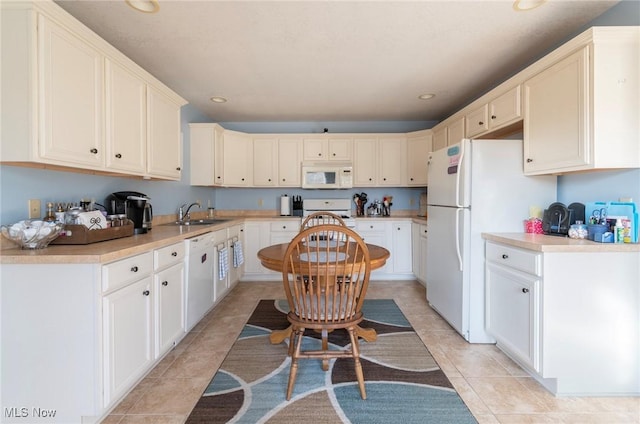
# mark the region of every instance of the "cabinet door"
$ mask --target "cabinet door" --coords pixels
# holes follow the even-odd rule
[[[172,347],[175,341],[179,340],[185,332],[184,296],[185,290],[184,264],[181,262],[155,275],[155,314],[156,318],[155,323],[155,357],[158,358]]]
[[[327,140],[323,138],[305,138],[303,141],[303,158],[305,161],[309,161],[328,160],[328,147]]]
[[[246,221],[244,224],[244,228],[246,235],[244,244],[244,255],[245,259],[244,270],[244,275],[249,276],[259,274],[267,274],[271,272],[262,266],[257,256],[258,251],[270,244],[270,223],[267,221]]]
[[[142,79],[128,70],[117,62],[106,59],[106,125],[105,129],[106,141],[106,166],[110,169],[124,171],[135,174],[144,174],[146,170],[146,84]]]
[[[406,169],[407,145],[406,138],[379,138],[379,157],[378,162],[379,170],[379,178],[378,185],[383,186],[399,186],[406,185]]]
[[[280,139],[278,142],[278,185],[282,187],[290,186],[293,187],[301,187],[301,173],[302,151],[303,143],[302,139]]]
[[[431,151],[436,151],[447,146],[447,126],[441,126],[441,127],[433,131],[433,150]]]
[[[412,234],[411,238],[412,250],[412,268],[413,272],[417,279],[419,279],[420,248],[419,242],[420,240],[420,224],[412,223],[411,226]]]
[[[152,86],[147,85],[147,120],[148,142],[148,158],[147,171],[150,176],[175,180],[179,180],[181,175],[182,149],[180,126],[180,106]]]
[[[465,121],[464,117],[460,117],[460,118],[448,125],[447,138],[447,145],[451,145],[455,144],[460,143],[463,138],[465,138]]]
[[[330,138],[328,141],[328,160],[351,161],[353,156],[352,152],[353,140],[344,138]]]
[[[208,186],[216,184],[216,167],[214,162],[215,158],[215,128],[208,126],[198,126],[190,125],[190,184],[200,186]]]
[[[353,185],[356,187],[360,187],[375,186],[377,183],[377,176],[378,150],[377,139],[354,139],[354,178]]]
[[[40,96],[39,141],[40,157],[55,162],[63,162],[67,165],[91,169],[100,169],[104,167],[103,114],[103,56],[93,47],[63,28],[39,15],[39,34],[38,41],[39,55],[38,66],[40,67],[42,96]]]
[[[273,139],[253,138],[253,185],[259,187],[275,186],[277,182],[278,156],[278,140],[274,138]]]
[[[587,148],[588,144],[588,79],[589,48],[585,47],[525,82],[524,87],[525,114],[524,121],[524,169],[526,174],[549,173],[579,167],[589,163],[590,153]]]
[[[420,242],[419,240],[420,248],[420,260],[418,274],[418,278],[422,281],[426,283],[427,275],[427,225],[421,224],[420,227]]]
[[[488,114],[488,106],[486,104],[482,106],[466,115],[465,119],[466,121],[466,137],[471,138],[488,130],[489,129]]]
[[[427,168],[428,154],[432,149],[432,138],[431,134],[425,134],[418,137],[411,137],[407,139],[407,185],[412,186],[426,186],[428,183]]]
[[[103,298],[103,322],[104,374],[105,387],[104,394],[104,404],[109,405],[112,400],[116,399],[132,386],[139,377],[143,374],[153,361],[152,330],[152,278],[149,276],[114,292]]]
[[[233,131],[225,131],[223,138],[223,185],[228,186],[250,186],[253,157],[252,139],[248,135]]]
[[[492,263],[486,263],[486,323],[487,331],[496,338],[498,344],[536,371],[540,371],[538,347],[539,339],[539,333],[538,294],[540,282],[539,277],[527,274],[520,273]]]
[[[488,116],[489,120],[489,129],[494,130],[520,120],[522,118],[521,107],[521,86],[519,85],[501,95],[489,103],[489,112]]]
[[[412,273],[412,246],[411,223],[412,222],[406,221],[391,222],[392,230],[392,253],[391,258],[393,265],[393,273]]]

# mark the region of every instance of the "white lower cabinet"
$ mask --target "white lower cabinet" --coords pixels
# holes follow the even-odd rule
[[[104,369],[104,404],[108,405],[125,393],[146,371],[154,360],[152,323],[153,315],[152,280],[151,276],[147,276],[104,297],[103,301]]]
[[[394,221],[389,224],[391,227],[391,240],[392,242],[390,251],[393,252],[393,256],[390,258],[393,266],[393,274],[412,274],[412,246],[411,221]]]
[[[640,287],[638,283],[638,264],[640,260],[640,251],[625,250],[615,251],[588,251],[572,250],[572,245],[559,247],[557,240],[553,240],[547,245],[541,245],[537,251],[491,241],[486,241],[486,330],[496,338],[498,347],[519,364],[546,389],[558,396],[640,396]]]
[[[267,269],[261,265],[260,261],[257,256],[258,251],[263,248],[274,244],[287,243],[291,241],[299,231],[301,223],[301,219],[296,217],[278,218],[271,220],[246,220],[244,224],[244,254],[245,264],[241,280],[248,281],[272,281],[280,279],[281,273]]]
[[[536,372],[540,370],[539,364],[538,343],[539,337],[538,330],[538,310],[540,277],[515,271],[509,267],[496,264],[488,263],[486,267],[486,319],[487,331],[494,337],[501,348],[507,350],[513,355]]]
[[[181,242],[163,248],[154,250],[154,268],[156,272],[154,276],[154,306],[155,358],[161,357],[184,336],[186,329],[184,304],[185,300],[185,248],[185,244]]]
[[[412,223],[412,266],[414,275],[419,282],[426,284],[426,267],[427,245],[427,224]]]

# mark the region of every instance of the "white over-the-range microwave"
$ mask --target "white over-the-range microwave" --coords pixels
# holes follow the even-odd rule
[[[333,161],[329,162],[302,162],[302,189],[348,189],[353,187],[353,167],[351,162],[344,162]]]

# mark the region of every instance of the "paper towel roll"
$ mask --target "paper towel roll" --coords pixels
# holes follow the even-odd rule
[[[280,199],[280,215],[283,216],[289,216],[291,215],[289,198],[287,195],[283,195]]]

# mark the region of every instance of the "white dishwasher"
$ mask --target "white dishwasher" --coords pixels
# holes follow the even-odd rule
[[[186,313],[186,330],[189,331],[195,326],[212,307],[214,303],[214,263],[216,259],[213,233],[208,233],[203,235],[185,240],[188,258],[186,270],[186,303],[185,307]]]

